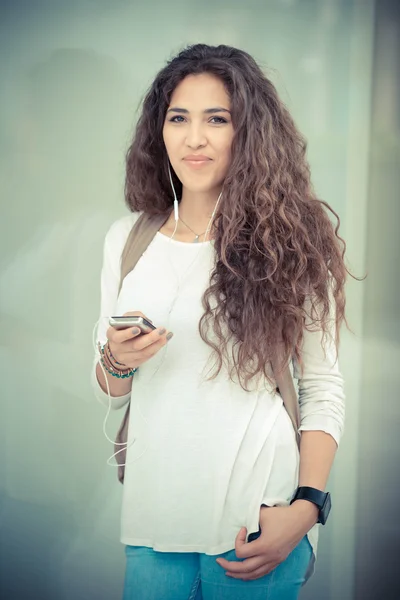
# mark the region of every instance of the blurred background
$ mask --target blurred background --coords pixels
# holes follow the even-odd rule
[[[339,363],[346,380],[347,408],[346,430],[329,483],[334,505],[329,523],[321,532],[316,574],[302,592],[303,600],[359,600],[400,598],[398,571],[399,541],[398,496],[399,492],[400,278],[400,2],[396,0],[226,0],[180,1],[147,0],[0,0],[0,244],[0,368],[1,372],[0,465],[0,595],[2,599],[107,600],[120,598],[125,559],[119,537],[121,487],[106,461],[113,451],[101,432],[105,412],[95,399],[88,383],[92,359],[92,332],[99,310],[99,280],[104,235],[112,221],[126,213],[123,197],[124,155],[136,120],[141,99],[159,68],[187,43],[230,44],[247,50],[266,69],[308,141],[314,184],[320,197],[329,202],[341,217],[341,233],[347,241],[349,268],[357,275],[369,274],[365,282],[348,281],[348,318],[352,332],[343,329]],[[122,415],[117,414],[109,421],[108,434],[112,437]]]

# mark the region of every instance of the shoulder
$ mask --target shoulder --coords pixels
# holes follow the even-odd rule
[[[121,254],[131,230],[134,225],[140,216],[142,212],[134,212],[136,213],[131,213],[120,218],[112,223],[107,232],[105,239],[105,243],[109,250],[116,253]]]

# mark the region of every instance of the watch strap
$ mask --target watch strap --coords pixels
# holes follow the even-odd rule
[[[302,499],[310,501],[317,505],[320,509],[323,507],[327,494],[327,493],[312,487],[304,486],[300,486],[302,487],[298,487],[292,502],[296,500]]]

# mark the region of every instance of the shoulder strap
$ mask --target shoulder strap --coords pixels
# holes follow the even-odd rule
[[[300,414],[298,398],[293,379],[288,365],[287,364],[283,370],[279,367],[278,361],[276,360],[271,362],[272,369],[278,390],[282,398],[284,406],[291,420],[295,432],[298,445],[300,444],[300,434],[297,429],[300,427]]]
[[[123,281],[127,274],[132,271],[160,228],[167,220],[170,213],[166,214],[161,214],[152,216],[142,213],[135,223],[130,232],[123,250],[121,257],[121,273],[118,294],[120,293]],[[121,483],[124,483],[126,455],[126,448],[122,448],[122,444],[127,444],[130,409],[130,402],[129,402],[122,422],[116,436],[115,445],[115,458],[118,465],[118,478]]]
[[[142,213],[130,231],[129,235],[121,256],[121,273],[118,293],[120,292],[124,278],[133,270],[140,258],[147,248],[162,225],[164,225],[170,215],[170,212],[166,213],[153,215]]]

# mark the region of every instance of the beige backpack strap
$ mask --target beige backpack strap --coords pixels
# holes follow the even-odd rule
[[[118,294],[120,292],[124,278],[133,270],[140,258],[147,248],[158,231],[166,222],[170,215],[170,211],[167,213],[152,215],[142,213],[132,228],[127,240],[121,256],[121,274]]]
[[[277,361],[271,361],[272,368],[277,387],[282,398],[284,406],[291,420],[295,432],[298,445],[300,444],[300,434],[297,429],[300,427],[300,414],[298,397],[290,370],[287,364],[283,370],[281,370]]]
[[[124,278],[132,271],[158,231],[170,216],[170,210],[167,214],[160,214],[152,216],[142,213],[134,225],[129,235],[121,256],[121,271],[119,288],[118,293],[120,292]],[[127,444],[130,408],[130,402],[129,402],[115,440],[115,458],[118,465],[118,479],[122,484],[124,481],[126,456],[126,448],[122,446]]]

